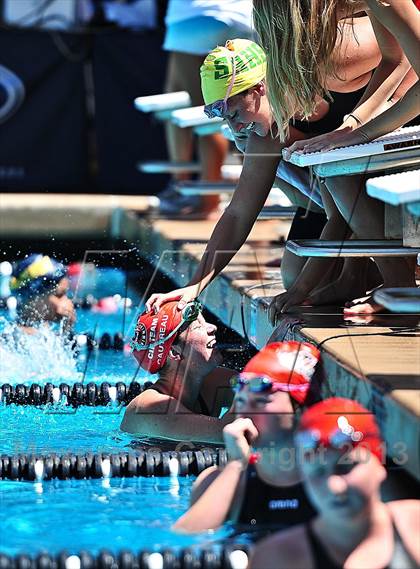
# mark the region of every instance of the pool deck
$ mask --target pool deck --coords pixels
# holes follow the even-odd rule
[[[375,413],[385,436],[388,454],[397,466],[403,466],[420,481],[420,332],[395,335],[386,335],[399,327],[415,327],[418,320],[415,316],[401,318],[397,315],[382,315],[376,323],[353,326],[343,321],[341,307],[307,308],[284,317],[275,330],[268,322],[266,311],[271,298],[283,290],[278,267],[282,252],[279,242],[286,238],[290,222],[283,220],[261,220],[256,223],[246,243],[224,271],[203,293],[202,300],[223,322],[247,338],[258,348],[264,346],[269,338],[306,340],[316,344],[324,342],[321,349],[325,375],[322,394],[355,398]],[[122,238],[133,244],[158,269],[169,276],[179,286],[185,285],[194,272],[216,221],[168,220],[144,216],[151,201],[146,197],[124,196],[20,194],[0,194],[2,217],[0,232],[2,239],[50,234],[60,238],[89,234],[89,236]]]

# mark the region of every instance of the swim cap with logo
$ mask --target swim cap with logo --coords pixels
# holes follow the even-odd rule
[[[382,441],[381,434],[373,414],[357,402],[349,399],[335,397],[316,403],[303,413],[298,428],[296,438],[297,445],[304,449],[311,450],[321,445],[328,448],[344,449],[347,453],[350,447],[362,446],[369,449],[381,462],[383,457]]]
[[[277,386],[283,386],[280,390],[289,393],[292,398],[300,404],[304,403],[310,388],[310,383],[320,356],[319,350],[309,343],[305,342],[287,341],[283,342],[274,342],[267,345],[248,362],[240,376],[245,377],[257,376],[266,377],[275,382]]]
[[[229,97],[233,96],[255,85],[266,76],[266,56],[262,48],[254,42],[246,39],[227,40],[225,47],[219,46],[212,50],[205,59],[200,69],[201,85],[205,105],[211,104],[219,100],[223,100],[229,88],[235,65],[235,77]]]
[[[201,305],[197,302],[192,302],[188,304],[181,311],[177,308],[179,301],[172,301],[162,305],[158,313],[146,312],[139,316],[133,337],[130,345],[134,356],[142,368],[152,373],[157,373],[165,364],[171,348],[183,324],[191,322],[197,318],[201,310]]]

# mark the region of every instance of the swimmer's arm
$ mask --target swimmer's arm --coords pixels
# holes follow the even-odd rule
[[[263,138],[251,133],[248,141],[241,175],[231,201],[214,229],[198,268],[190,282],[190,286],[198,286],[200,292],[224,269],[246,240],[262,208],[273,185],[278,164],[280,160],[282,146],[278,139],[274,139],[269,135]]]
[[[367,141],[392,131],[416,117],[419,112],[420,98],[420,84],[418,80],[399,101],[380,114],[372,107],[371,102],[382,105],[388,101],[398,89],[409,71],[409,63],[416,75],[420,77],[420,57],[419,53],[420,31],[420,14],[413,2],[401,2],[397,0],[388,0],[386,7],[375,0],[367,0],[376,34],[385,62],[392,60],[395,66],[394,71],[390,79],[385,79],[384,83],[392,86],[392,92],[386,91],[381,101],[377,101],[376,96],[372,91],[377,86],[376,94],[381,89],[379,76],[375,74],[361,104],[358,105],[356,114],[360,117],[363,123],[371,116],[375,117],[359,129]],[[397,85],[393,85],[393,81],[400,72],[401,77]]]
[[[193,488],[193,503],[187,512],[177,520],[173,527],[174,530],[185,533],[191,533],[204,531],[218,528],[227,520],[244,467],[241,461],[235,460],[229,462],[220,473],[214,471],[207,473],[204,477],[197,479],[195,491]],[[207,488],[203,489],[202,486],[207,484]]]
[[[193,413],[172,397],[161,396],[158,400],[148,404],[138,404],[135,399],[128,405],[120,428],[124,431],[137,435],[154,437],[177,441],[197,441],[209,443],[223,443],[222,431],[225,425],[233,420],[232,414],[227,414],[221,419]]]
[[[383,112],[390,106],[388,102],[403,81],[411,66],[396,38],[381,24],[373,14],[370,14],[372,25],[382,54],[382,58],[373,75],[362,97],[354,109],[354,114],[360,119],[363,124],[367,122]]]

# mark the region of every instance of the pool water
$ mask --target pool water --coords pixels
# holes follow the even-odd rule
[[[42,327],[35,336],[19,333],[11,320],[10,314],[3,310],[0,314],[0,331],[5,335],[0,341],[0,356],[2,363],[0,367],[0,383],[8,383],[12,385],[23,383],[27,385],[34,383],[42,385],[50,381],[57,385],[63,381],[69,384],[81,381],[85,383],[91,382],[100,383],[106,381],[113,384],[120,380],[128,384],[134,377],[140,382],[145,380],[146,374],[138,365],[127,349],[122,352],[96,349],[89,353],[82,347],[77,357],[69,344],[48,327]],[[132,335],[137,315],[141,307],[138,292],[127,286],[127,279],[123,272],[115,269],[103,268],[90,273],[86,286],[76,284],[78,295],[93,294],[97,299],[118,294],[123,297],[128,296],[132,303],[130,308],[122,308],[111,314],[83,308],[77,309],[77,319],[74,331],[76,335],[88,333],[93,334],[97,342],[105,332],[113,337],[117,333],[121,333],[127,344]],[[14,341],[7,341],[3,338],[18,337],[17,346]],[[4,334],[8,330],[13,334]]]
[[[0,513],[0,523],[2,530],[1,551],[12,556],[22,552],[33,554],[44,551],[54,554],[65,549],[73,554],[85,549],[95,554],[104,548],[116,553],[123,549],[137,550],[147,548],[184,547],[196,544],[207,544],[227,535],[227,530],[194,536],[177,535],[169,528],[187,508],[192,478],[137,478],[101,480],[53,480],[41,483],[1,481],[2,505]]]
[[[133,438],[126,435],[119,430],[125,407],[108,408],[102,407],[55,408],[51,406],[44,406],[40,407],[8,405],[0,408],[0,429],[2,434],[0,444],[0,453],[7,454],[53,452],[57,453],[116,452],[124,450]]]
[[[0,551],[10,555],[22,553],[34,555],[42,551],[54,554],[64,549],[71,553],[87,550],[95,555],[103,548],[115,553],[123,549],[134,550],[209,544],[226,536],[229,530],[195,536],[182,536],[170,531],[170,527],[187,508],[193,477],[139,478],[84,479],[53,480],[34,482],[4,480],[0,482],[1,505],[0,514],[1,539]],[[0,454],[99,453],[133,452],[134,438],[118,430],[126,407],[115,405],[105,407],[70,407],[57,405],[33,406],[0,405]],[[18,350],[0,341],[0,355],[3,359],[0,369],[0,383],[18,384],[73,383],[77,381],[114,384],[120,380],[127,384],[134,378],[141,383],[150,377],[140,369],[128,350],[120,351],[95,349],[89,353],[84,347],[77,356],[52,330],[43,329],[36,337],[24,336]],[[97,340],[106,332],[112,336],[119,331],[127,341],[131,337],[139,309],[140,299],[136,291],[129,289],[125,274],[114,269],[89,270],[87,278],[76,286],[78,295],[92,294],[97,298],[117,294],[132,299],[132,308],[109,314],[78,308],[75,334],[94,332]],[[10,315],[3,311],[0,332],[12,326]]]

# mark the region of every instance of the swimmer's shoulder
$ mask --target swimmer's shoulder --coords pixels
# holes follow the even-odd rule
[[[264,539],[259,542],[252,556],[250,565],[251,569],[256,569],[264,567],[264,569],[279,569],[279,567],[305,567],[305,569],[312,569],[313,563],[310,547],[307,538],[304,524],[279,532]],[[279,559],[281,559],[281,565],[279,565]]]
[[[144,418],[150,418],[159,414],[163,414],[168,413],[176,402],[174,398],[166,394],[162,394],[153,388],[149,388],[144,391],[133,399],[126,407],[123,419],[120,428],[124,431],[133,433],[137,433],[139,428],[139,422],[141,419],[144,427]]]
[[[406,547],[411,555],[416,561],[418,563],[420,563],[420,541],[418,537],[420,534],[420,500],[410,499],[398,500],[386,503],[387,507],[391,514],[392,519]]]
[[[133,412],[137,413],[158,411],[165,403],[167,405],[177,401],[169,395],[161,393],[152,387],[147,389],[146,389],[129,403],[126,408],[126,412],[132,413]]]

